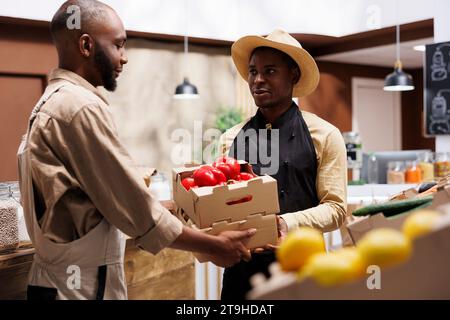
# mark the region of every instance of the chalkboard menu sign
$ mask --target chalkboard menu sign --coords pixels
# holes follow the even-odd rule
[[[424,100],[425,104],[424,109],[425,132],[427,136],[446,135],[450,134],[450,42],[426,45],[424,73],[425,81]]]

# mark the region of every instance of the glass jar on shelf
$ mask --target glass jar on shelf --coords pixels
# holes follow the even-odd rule
[[[437,154],[436,152],[436,157],[434,165],[434,169],[435,175],[437,178],[441,178],[447,176],[450,172],[450,158],[448,153],[444,152],[438,152]]]
[[[20,221],[19,212],[21,207],[20,202],[20,194],[18,182],[6,182],[4,183],[0,183],[0,252],[11,251],[16,250],[19,246],[20,241],[19,234],[19,219]]]
[[[151,179],[150,188],[151,192],[156,198],[156,199],[160,201],[171,200],[172,195],[170,183],[165,174],[161,172],[158,172],[158,173],[152,176]]]
[[[401,161],[394,161],[388,163],[387,178],[387,183],[390,184],[404,184],[405,182],[405,172],[404,163]]]
[[[420,154],[419,154],[418,158],[419,164],[418,164],[422,172],[422,181],[427,182],[433,181],[435,179],[434,164],[434,153],[432,152],[425,152]]]
[[[361,138],[358,132],[344,132],[343,136],[346,147],[347,153],[347,164],[349,176],[351,181],[360,181],[360,171],[362,167],[363,159],[363,155]]]
[[[418,165],[418,161],[406,161],[405,179],[405,183],[413,184],[422,182],[422,171]]]

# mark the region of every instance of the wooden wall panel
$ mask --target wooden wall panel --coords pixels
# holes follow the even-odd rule
[[[389,68],[367,66],[318,61],[317,62],[321,75],[321,79],[318,87],[314,93],[309,96],[302,99],[301,104],[305,106],[305,109],[314,113],[338,127],[343,132],[352,130],[352,78],[357,77],[378,78],[383,79],[389,73],[393,71]]]
[[[7,76],[0,74],[0,156],[1,160],[0,171],[0,181],[14,181],[18,180],[17,163],[17,158],[16,156],[21,137],[26,132],[28,119],[32,109],[38,100],[42,93],[43,84],[46,79],[41,77]]]
[[[25,132],[28,118],[32,109],[43,92],[46,84],[46,77],[49,71],[57,66],[57,54],[50,37],[48,26],[34,25],[15,25],[0,21],[0,155],[1,159],[0,166],[0,181],[17,180],[18,176],[16,154],[21,137]]]
[[[16,26],[3,23],[0,23],[0,72],[5,73],[9,73],[33,75],[46,75],[49,71],[57,66],[57,53],[51,41],[51,37],[47,27]]]
[[[362,77],[384,79],[386,75],[392,72],[391,68],[358,65],[328,62],[317,61],[319,69],[321,73],[321,79],[317,90],[309,96],[300,100],[301,105],[305,110],[313,112],[339,128],[343,132],[352,130],[352,77]],[[402,93],[402,150],[423,149],[430,149],[434,150],[435,144],[435,138],[424,138],[422,127],[423,101],[423,77],[421,68],[416,70],[407,70],[413,77],[416,88],[412,91]]]

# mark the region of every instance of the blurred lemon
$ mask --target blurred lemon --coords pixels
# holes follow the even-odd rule
[[[376,265],[380,267],[392,266],[404,262],[410,257],[412,250],[411,241],[399,231],[393,229],[379,228],[380,229],[375,229],[369,232],[358,242],[357,247],[366,265]]]
[[[299,271],[297,275],[300,280],[310,277],[323,286],[333,286],[349,282],[363,276],[365,269],[364,262],[359,252],[356,248],[346,248],[330,253],[322,253],[316,254],[310,258],[304,268]]]
[[[438,211],[432,210],[425,210],[419,210],[415,212],[410,214],[405,220],[403,224],[402,229],[403,233],[412,241],[421,236],[431,232],[436,225],[442,215]]]
[[[316,253],[325,252],[325,246],[322,233],[315,229],[307,227],[301,227],[292,231],[291,231],[281,243],[276,253],[277,259],[284,271],[296,271],[305,265],[305,264],[310,257]]]
[[[361,255],[360,251],[355,247],[350,247],[352,248],[344,248],[337,251],[334,253],[345,259],[350,263],[350,267],[352,271],[351,276],[352,279],[358,278],[363,276],[366,274],[366,270],[367,266],[364,260]]]

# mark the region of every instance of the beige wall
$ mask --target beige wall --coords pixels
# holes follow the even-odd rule
[[[171,133],[178,128],[183,128],[193,133],[194,121],[203,121],[203,131],[214,126],[215,113],[219,106],[234,106],[236,102],[235,85],[236,73],[227,51],[223,49],[190,47],[187,67],[182,46],[178,44],[164,43],[134,39],[127,42],[127,54],[129,61],[118,81],[118,89],[113,93],[108,93],[109,99],[120,137],[131,154],[140,165],[153,166],[169,174],[174,165],[171,161],[171,154],[174,144],[171,140]],[[199,100],[190,100],[186,101],[174,100],[173,96],[176,86],[181,83],[186,73],[191,83],[197,86],[200,96]]]

